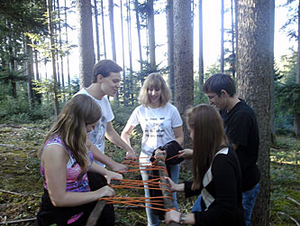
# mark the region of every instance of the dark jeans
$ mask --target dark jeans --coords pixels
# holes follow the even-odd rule
[[[251,219],[252,213],[256,199],[258,195],[259,191],[259,183],[255,185],[253,189],[249,190],[250,191],[243,192],[243,199],[242,204],[244,209],[244,213],[246,226],[251,226]]]

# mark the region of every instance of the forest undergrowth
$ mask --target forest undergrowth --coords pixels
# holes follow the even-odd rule
[[[45,134],[49,127],[48,123],[42,124],[0,124],[0,225],[34,226],[36,214],[39,208],[41,197],[43,192],[42,181],[39,170],[39,161],[36,154]],[[271,225],[299,225],[300,221],[300,140],[286,135],[276,137],[276,142],[272,147],[270,152],[271,164],[270,172],[271,176]],[[119,205],[115,205],[116,225],[124,226],[128,225],[133,226],[139,226],[146,225],[147,220],[144,208],[137,208]],[[178,202],[181,211],[190,211],[193,203],[194,199],[185,199],[183,194],[178,194]],[[107,152],[117,161],[122,161],[125,153],[113,145],[107,144]],[[143,196],[143,189],[134,189],[130,190],[122,189],[115,192],[123,196]],[[191,178],[191,173],[181,171],[180,180],[181,181]],[[139,179],[139,174],[129,175],[124,176],[133,179]]]

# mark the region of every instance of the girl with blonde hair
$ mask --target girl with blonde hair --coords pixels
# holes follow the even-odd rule
[[[170,142],[176,142],[177,146],[180,146],[183,142],[182,120],[176,107],[170,103],[171,96],[171,92],[162,76],[158,73],[151,73],[146,79],[140,91],[139,97],[140,105],[134,110],[122,132],[121,137],[126,143],[130,145],[130,135],[135,127],[136,127],[139,123],[143,131],[141,152],[139,160],[140,162],[142,179],[146,182],[149,178],[149,171],[144,170],[143,166],[151,165],[150,159],[155,149]],[[156,225],[160,225],[159,216],[152,209],[146,208],[148,222],[148,226]],[[174,181],[178,181],[179,173],[179,164],[170,165],[170,176]],[[147,185],[145,185],[145,198],[150,197],[150,192]],[[174,205],[177,209],[178,207],[176,197],[176,193],[173,193]],[[148,207],[151,205],[147,203],[146,206]]]

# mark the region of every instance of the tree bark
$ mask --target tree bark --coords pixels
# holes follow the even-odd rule
[[[52,63],[53,83],[54,99],[55,105],[55,118],[59,113],[60,111],[59,106],[57,88],[57,75],[56,68],[55,64],[56,64],[55,56],[54,39],[53,34],[52,15],[52,0],[47,0],[47,4],[48,22],[48,27],[50,38],[51,59]]]
[[[79,25],[78,34],[79,57],[79,70],[80,88],[87,87],[91,84],[92,80],[92,72],[95,61],[94,48],[93,34],[92,19],[91,4],[90,0],[86,1],[87,0],[76,0],[76,7],[78,18],[78,27]]]
[[[193,62],[192,33],[192,29],[191,0],[182,1],[180,0],[175,0],[173,5],[174,15],[174,58],[175,90],[175,104],[182,118],[183,118],[186,110],[188,106],[193,106],[194,99],[193,94],[194,87],[193,86]],[[184,134],[184,147],[192,147],[192,142],[184,120],[183,128]]]
[[[135,0],[135,4],[136,18],[137,29],[138,39],[139,54],[140,68],[140,72],[144,71],[143,70],[143,62],[142,51],[141,36],[140,32],[141,28],[140,24],[139,13],[138,0]],[[144,82],[144,76],[141,76],[141,84],[145,83]]]
[[[132,47],[132,40],[131,21],[131,8],[130,4],[131,4],[130,0],[127,0],[127,20],[128,36],[129,62],[129,75],[128,73],[129,78],[127,84],[127,89],[126,98],[129,97],[130,101],[130,105],[132,106],[134,105],[134,101],[133,92],[128,91],[131,90],[133,90],[133,66]]]
[[[298,45],[297,62],[297,71],[296,84],[300,85],[300,3],[299,1],[298,10]],[[300,114],[297,112],[294,116],[294,130],[295,136],[299,137],[300,135]]]
[[[103,44],[104,52],[104,56],[105,60],[107,57],[106,52],[106,48],[105,33],[105,26],[104,15],[103,0],[101,0],[101,12],[102,24],[102,28]]]
[[[155,71],[156,70],[156,66],[155,49],[155,34],[154,17],[153,0],[147,0],[148,12],[147,10],[148,22],[149,42],[149,46],[150,64],[150,69],[151,71]]]
[[[235,16],[236,14],[234,4],[234,0],[231,0],[231,37],[232,53],[232,58],[231,67],[233,79],[235,79],[236,75],[235,76],[236,70],[236,61],[235,44],[235,36],[236,38],[235,25],[237,23],[233,22],[235,21]]]
[[[174,101],[174,90],[175,86],[174,72],[174,29],[173,10],[173,0],[168,0],[167,3],[166,11],[167,19],[167,31],[168,51],[168,66],[169,70],[168,81],[169,88],[171,89],[172,94],[172,98]]]
[[[65,12],[64,10],[65,20],[65,31],[66,45],[68,45],[69,44],[68,35],[67,17],[67,7],[66,0],[64,0]],[[67,56],[67,70],[68,86],[68,91],[71,96],[71,83],[70,70],[69,57],[69,53]]]
[[[116,55],[115,38],[114,21],[114,4],[113,0],[109,0],[109,17],[110,23],[111,39],[112,55],[113,60],[116,61]]]
[[[122,92],[123,96],[123,100],[124,106],[127,106],[126,95],[126,76],[125,59],[125,50],[124,33],[124,29],[123,12],[123,2],[124,1],[120,0],[120,15],[121,27],[122,45],[122,59],[123,77],[123,88]]]
[[[167,185],[170,185],[169,181],[166,179],[164,179],[168,176],[166,172],[162,170],[159,170],[160,183],[159,185],[162,190],[162,195],[165,197],[172,197],[172,192],[169,191],[169,188],[171,188]],[[162,167],[166,169],[166,166],[165,161],[166,157],[161,151],[157,150],[157,154],[156,155],[157,159],[156,161],[156,165]],[[163,198],[164,202],[164,207],[165,209],[169,209],[174,208],[173,201],[172,199],[167,198]],[[169,225],[170,226],[176,226],[181,225],[172,221]]]
[[[260,191],[258,198],[257,198],[252,220],[252,224],[261,226],[265,225],[269,225],[270,203],[270,160],[269,158],[271,142],[270,116],[271,100],[271,87],[273,71],[273,48],[272,33],[273,29],[272,17],[272,13],[274,5],[274,0],[238,0],[238,47],[237,84],[240,97],[244,98],[250,106],[252,106],[257,115],[260,137],[260,141],[258,163],[261,172]]]
[[[202,0],[199,0],[199,35],[199,88],[201,89],[204,83],[204,66],[203,49],[203,15],[202,4]]]
[[[96,39],[96,45],[97,55],[96,59],[98,63],[100,60],[100,49],[99,34],[98,19],[98,13],[97,4],[97,0],[94,0],[94,13],[95,23]]]
[[[220,65],[220,69],[221,73],[224,73],[224,0],[221,0],[221,48]]]

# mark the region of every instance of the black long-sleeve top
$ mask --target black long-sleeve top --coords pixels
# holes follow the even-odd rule
[[[211,225],[215,226],[220,225],[245,225],[242,203],[242,179],[239,161],[233,148],[223,148],[215,156],[211,166],[206,173],[202,181],[201,187],[199,190],[193,191],[191,189],[192,182],[185,182],[185,193],[186,197],[198,194],[202,194],[201,205],[202,212],[195,212],[196,225],[206,226]]]

